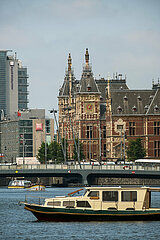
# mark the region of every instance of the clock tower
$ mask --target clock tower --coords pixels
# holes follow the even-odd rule
[[[100,157],[99,150],[100,143],[99,145],[100,125],[100,93],[97,85],[93,76],[92,69],[89,63],[89,54],[88,49],[86,49],[85,58],[85,64],[83,68],[82,76],[80,82],[80,87],[76,97],[76,113],[77,119],[79,122],[79,136],[84,147],[84,152],[86,160],[97,159],[101,158]]]

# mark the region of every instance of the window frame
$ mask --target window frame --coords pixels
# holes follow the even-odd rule
[[[121,191],[121,202],[137,202],[137,191],[127,191],[123,190],[125,191]],[[128,193],[126,194],[130,193],[129,196],[128,200],[127,198],[128,196],[127,195],[125,196],[122,194],[126,193],[124,194]],[[134,200],[134,197],[136,197],[136,200]],[[136,193],[136,196],[133,195]]]
[[[102,201],[105,202],[118,202],[119,197],[118,196],[118,191],[114,190],[116,191],[112,190],[114,191],[102,191]],[[106,198],[104,201],[104,197],[105,198],[107,197],[105,196],[104,195],[104,193],[112,193],[113,194],[114,192],[115,196],[112,196],[112,198],[106,200]],[[107,196],[108,199],[108,197],[109,197],[111,196]],[[113,199],[114,198],[116,199]]]
[[[129,122],[129,135],[131,136],[135,136],[136,134],[136,126],[135,122],[131,121],[133,122]]]

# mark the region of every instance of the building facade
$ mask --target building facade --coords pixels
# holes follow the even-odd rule
[[[17,158],[23,158],[21,159],[30,158],[35,158],[43,141],[49,144],[54,140],[54,120],[51,118],[45,118],[45,109],[29,109],[27,110],[19,111],[19,116],[12,116],[13,119],[8,120],[4,120],[0,122],[1,136],[1,162],[15,163]]]
[[[19,60],[18,71],[18,108],[19,110],[28,109],[28,105],[29,101],[28,96],[29,95],[28,88],[29,85],[28,80],[27,67],[24,67],[20,61]]]
[[[15,55],[11,55],[7,54],[11,51],[5,50],[0,50],[0,105],[1,115],[8,116],[12,115],[20,109],[27,109],[28,107],[28,84],[27,79],[28,77],[27,72],[27,68],[22,66],[22,65],[21,61],[17,59],[16,54],[15,52]]]
[[[58,101],[59,111],[59,130],[62,138],[68,139],[68,154],[69,159],[73,159],[74,143],[74,138],[76,138],[83,143],[83,148],[86,160],[89,161],[95,159],[99,161],[104,160],[114,160],[126,157],[126,148],[130,139],[134,139],[140,137],[146,152],[146,157],[151,158],[160,158],[160,83],[154,84],[151,90],[130,90],[127,85],[126,78],[123,78],[122,74],[114,74],[112,78],[108,77],[108,79],[101,78],[100,80],[94,78],[91,66],[89,63],[89,56],[88,49],[86,49],[85,58],[85,64],[83,68],[82,75],[80,80],[76,79],[73,72],[71,55],[69,53],[68,62],[68,66],[62,86],[59,91]]]

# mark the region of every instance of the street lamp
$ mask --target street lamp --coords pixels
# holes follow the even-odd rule
[[[56,123],[56,125],[58,132],[59,139],[62,147],[62,150],[64,158],[65,163],[66,165],[66,155],[63,144],[62,143],[61,134],[60,136],[58,124],[56,116],[57,110],[51,109],[53,110],[49,110],[51,111],[49,112],[54,114],[54,118]]]
[[[64,110],[67,110],[68,114],[71,127],[73,136],[74,143],[76,151],[78,158],[78,162],[80,166],[81,169],[80,158],[80,157],[76,142],[74,133],[73,128],[72,121],[71,123],[71,118],[69,112],[71,109],[70,107],[66,107],[68,108],[64,108]]]
[[[121,161],[122,159],[122,155],[123,155],[124,165],[125,163],[125,139],[126,133],[125,135],[125,129],[123,129],[123,126],[121,129]],[[122,130],[124,130],[123,132],[124,132],[123,139],[123,152],[122,154]]]

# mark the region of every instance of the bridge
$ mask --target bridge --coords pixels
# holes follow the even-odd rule
[[[160,179],[160,166],[142,167],[144,166],[128,165],[127,166],[121,165],[81,165],[81,168],[79,165],[49,164],[45,165],[44,163],[39,165],[10,165],[0,166],[0,178],[5,177],[63,177],[67,178],[74,177],[78,178],[80,183],[85,185],[93,183],[93,179],[97,178],[114,178],[119,179],[117,178],[130,179]]]

